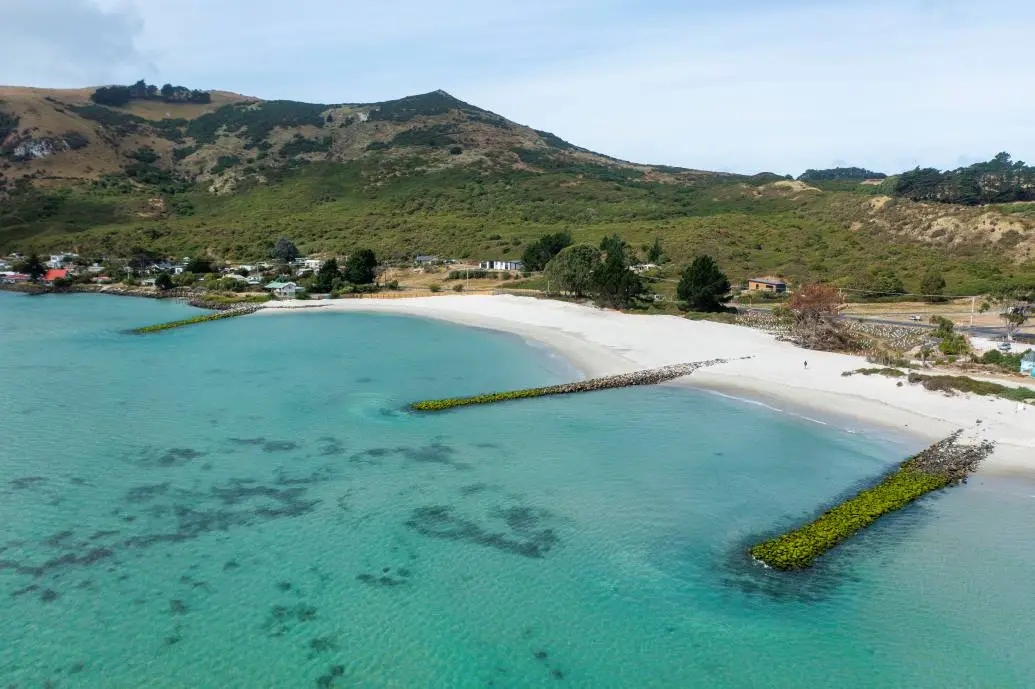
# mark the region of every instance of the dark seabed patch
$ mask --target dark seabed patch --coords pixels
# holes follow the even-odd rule
[[[471,543],[530,558],[541,558],[560,542],[554,529],[543,525],[545,512],[525,507],[517,507],[498,511],[489,516],[504,520],[504,527],[498,530],[482,526],[472,520],[454,514],[453,508],[446,506],[428,506],[414,509],[404,525],[427,537]]]
[[[277,440],[270,440],[263,437],[253,438],[240,438],[232,437],[227,439],[231,443],[239,445],[259,447],[262,451],[267,453],[286,452],[298,449],[300,447],[299,443],[293,441]]]
[[[472,470],[471,464],[455,459],[456,449],[441,443],[436,442],[428,445],[415,447],[409,446],[371,448],[355,454],[350,457],[350,462],[378,464],[377,459],[392,456],[398,456],[413,463],[426,464],[438,464],[451,467],[458,470]]]
[[[137,452],[136,456],[130,459],[130,463],[138,467],[151,468],[157,467],[164,468],[183,466],[203,457],[206,453],[190,448],[175,447],[163,450],[147,446]]]
[[[167,494],[171,484],[167,482],[156,484],[147,484],[134,487],[126,491],[124,498],[128,503],[136,503],[149,502],[157,497]]]
[[[47,482],[47,478],[40,476],[27,476],[13,479],[9,481],[9,485],[12,490],[24,490],[38,486]]]
[[[292,631],[299,625],[313,621],[317,618],[317,609],[313,606],[302,603],[293,606],[277,605],[272,606],[270,613],[263,625],[263,629],[268,636],[273,637],[283,636]]]
[[[38,546],[58,551],[54,557],[41,561],[12,558],[6,551],[0,562],[0,572],[10,570],[18,574],[39,579],[71,567],[91,567],[105,562],[113,572],[121,563],[118,556],[156,546],[173,544],[195,539],[210,533],[223,533],[235,528],[258,526],[268,521],[305,515],[315,510],[320,501],[307,498],[307,485],[331,479],[329,472],[322,471],[305,478],[303,485],[262,484],[252,479],[232,479],[204,490],[177,489],[165,484],[148,484],[129,489],[124,497],[127,505],[138,505],[146,499],[148,519],[137,520],[136,515],[124,514],[119,507],[110,514],[127,526],[128,534],[113,529],[97,530],[88,538],[78,537],[72,529],[56,533],[39,542]],[[236,569],[239,565],[233,559],[224,565],[224,570]],[[207,583],[190,580],[192,588],[208,588]],[[129,524],[143,526],[135,530],[129,530]],[[12,544],[3,546],[7,551]]]

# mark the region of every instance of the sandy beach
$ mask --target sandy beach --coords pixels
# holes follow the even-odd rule
[[[880,426],[935,441],[962,427],[968,437],[995,440],[998,449],[981,470],[986,473],[1035,475],[1035,407],[996,398],[960,394],[948,396],[879,376],[842,376],[844,372],[872,365],[860,357],[801,349],[751,328],[666,316],[631,315],[558,301],[511,296],[466,295],[408,299],[359,299],[328,302],[294,301],[275,302],[259,314],[319,305],[315,311],[393,313],[435,318],[455,323],[513,333],[549,346],[590,377],[715,358],[751,357],[699,371],[677,383],[806,411],[844,427],[859,424]]]

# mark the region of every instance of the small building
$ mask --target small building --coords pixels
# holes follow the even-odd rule
[[[27,282],[30,280],[30,276],[26,274],[13,272],[4,272],[0,274],[0,282],[7,284],[19,284]]]
[[[414,266],[428,266],[438,264],[440,259],[436,256],[429,256],[416,256],[414,259]]]
[[[1021,360],[1020,367],[1020,373],[1023,375],[1029,375],[1035,379],[1035,350],[1033,350],[1024,355]]]
[[[782,294],[787,292],[787,283],[783,280],[777,277],[770,276],[748,279],[748,292],[766,292]]]
[[[298,283],[290,282],[273,281],[264,286],[264,289],[271,291],[277,298],[294,299],[298,293],[305,290],[296,284]]]
[[[519,271],[523,269],[523,265],[522,261],[490,260],[479,262],[479,268],[490,270],[508,270]]]
[[[641,274],[650,270],[658,268],[657,264],[648,263],[631,266],[631,270],[636,273]]]

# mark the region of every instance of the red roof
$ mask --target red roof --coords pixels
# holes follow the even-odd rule
[[[68,271],[65,269],[49,269],[44,276],[44,280],[49,282],[60,278],[66,278]]]

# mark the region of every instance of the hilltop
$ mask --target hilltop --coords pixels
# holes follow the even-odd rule
[[[206,102],[164,101],[161,90],[137,83],[140,96],[117,106],[95,103],[97,89],[55,90],[0,86],[0,233],[0,250],[76,250],[85,254],[129,255],[141,251],[245,260],[264,256],[279,235],[292,236],[306,252],[342,252],[367,245],[383,256],[402,259],[423,252],[475,259],[517,257],[526,243],[545,233],[569,230],[577,241],[595,242],[618,231],[637,249],[659,239],[671,263],[661,271],[672,273],[699,251],[713,254],[734,278],[773,272],[795,280],[830,279],[853,285],[900,283],[914,290],[928,268],[944,272],[950,292],[966,292],[1035,279],[1035,207],[1025,203],[984,203],[981,194],[954,204],[959,175],[908,177],[916,201],[899,192],[898,177],[871,180],[866,169],[811,171],[797,181],[771,174],[747,176],[627,162],[596,153],[437,91],[380,103],[319,104],[263,100],[229,92],[207,91]],[[1027,169],[1005,161],[980,175],[1025,191]]]

